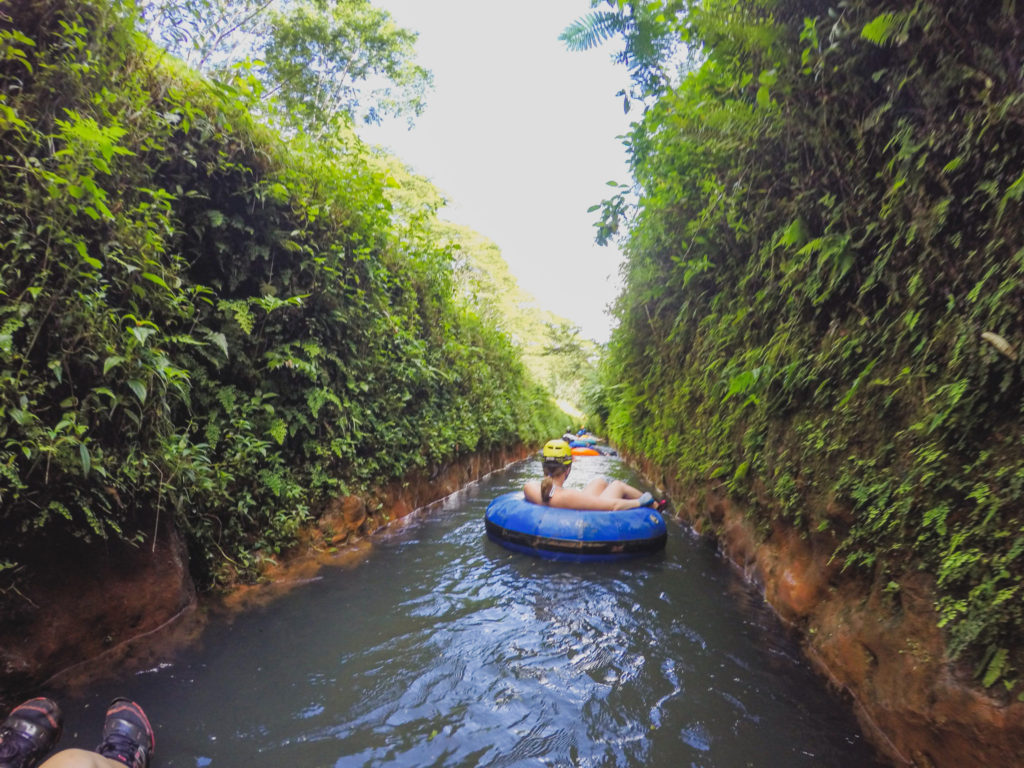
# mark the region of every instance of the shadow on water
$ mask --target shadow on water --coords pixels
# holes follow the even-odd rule
[[[826,766],[861,768],[879,766],[845,705],[829,693],[800,657],[799,647],[751,587],[705,543],[671,521],[668,548],[657,555],[621,562],[584,564],[560,563],[509,552],[485,537],[482,517],[489,499],[517,487],[536,470],[532,463],[520,463],[493,475],[377,536],[361,558],[345,568],[327,568],[285,597],[232,616],[214,617],[193,643],[138,670],[122,669],[79,693],[59,692],[67,717],[63,746],[94,746],[106,702],[114,695],[129,694],[145,706],[157,730],[157,766],[336,766],[692,766],[703,768]],[[571,484],[602,474],[637,482],[636,476],[616,458],[598,457],[577,461]]]

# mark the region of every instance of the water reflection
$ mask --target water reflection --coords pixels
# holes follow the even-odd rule
[[[379,535],[358,567],[330,570],[281,599],[228,620],[213,621],[195,645],[140,672],[99,683],[68,706],[67,742],[91,747],[105,702],[116,693],[127,693],[143,703],[157,727],[157,766],[492,766],[698,766],[703,767],[876,766],[846,709],[826,692],[799,657],[798,648],[751,589],[710,548],[673,524],[665,552],[632,561],[589,564],[556,563],[510,552],[485,539],[482,518],[488,500],[519,485],[536,467],[520,465],[491,477],[401,527]],[[637,481],[616,459],[598,457],[578,461],[573,480],[582,483],[597,471]]]

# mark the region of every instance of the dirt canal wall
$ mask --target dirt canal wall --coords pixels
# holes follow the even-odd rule
[[[887,577],[863,581],[842,572],[840,558],[833,559],[837,542],[828,534],[806,537],[778,524],[769,531],[758,531],[745,514],[715,489],[706,489],[699,499],[674,483],[656,467],[634,459],[632,463],[670,493],[676,514],[703,535],[716,538],[721,551],[762,588],[765,598],[781,618],[801,632],[805,653],[815,668],[850,699],[865,734],[897,765],[918,768],[1018,768],[1024,765],[1024,703],[984,692],[973,680],[973,670],[949,662],[935,609],[932,577],[924,572],[902,577],[894,587]]]
[[[187,551],[179,532],[165,522],[153,541],[137,548],[117,542],[37,553],[35,559],[40,575],[16,594],[5,594],[0,605],[0,706],[8,708],[48,683],[67,685],[83,683],[98,670],[122,663],[144,663],[139,657],[149,652],[147,638],[159,632],[166,643],[187,642],[201,631],[205,605],[213,601],[239,609],[255,600],[267,600],[315,573],[321,566],[353,549],[371,533],[530,453],[526,447],[513,447],[470,456],[427,475],[409,477],[364,496],[346,496],[331,501],[289,554],[267,562],[264,585],[233,585],[227,594],[198,595],[190,575]]]

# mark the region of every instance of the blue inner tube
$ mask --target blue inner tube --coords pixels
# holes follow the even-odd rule
[[[486,530],[489,537],[506,548],[553,559],[572,560],[617,559],[649,554],[664,548],[667,538],[667,530],[663,517],[652,507],[639,507],[617,511],[594,511],[557,508],[528,502],[520,490],[500,495],[490,502],[485,513]]]

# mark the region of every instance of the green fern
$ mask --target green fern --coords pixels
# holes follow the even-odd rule
[[[881,13],[861,29],[861,36],[877,46],[884,46],[893,43],[900,45],[906,42],[910,18],[906,13]]]
[[[572,22],[562,33],[559,37],[571,51],[581,51],[593,49],[603,44],[616,35],[627,31],[629,27],[628,17],[622,12],[602,11],[594,11]]]

